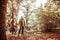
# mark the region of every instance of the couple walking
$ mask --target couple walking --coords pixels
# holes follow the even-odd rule
[[[21,26],[19,28],[18,35],[21,33],[23,35],[25,23],[25,21],[22,15],[21,18],[19,22],[19,26]],[[17,28],[16,30],[13,28],[17,26],[18,25],[15,26],[14,23],[15,25],[15,20],[14,22],[15,18],[13,18],[11,22],[11,27],[10,31],[13,33],[14,31],[16,33]]]

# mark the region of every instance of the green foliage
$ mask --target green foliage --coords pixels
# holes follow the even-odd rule
[[[60,22],[59,24],[60,20],[60,18],[57,14],[59,13],[57,11],[56,13],[57,9],[55,12],[54,7],[52,10],[53,3],[51,7],[51,2],[48,3],[47,2],[44,8],[41,7],[39,10],[40,10],[40,13],[38,13],[38,18],[39,16],[38,20],[42,30],[47,31],[51,31],[51,29],[55,28],[60,26]],[[57,7],[57,6],[56,5],[56,7]]]

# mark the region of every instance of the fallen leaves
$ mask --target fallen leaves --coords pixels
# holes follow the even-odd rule
[[[30,33],[24,33],[24,35],[14,36],[16,35],[13,36],[12,34],[8,34],[7,37],[8,40],[59,40],[60,36],[59,37],[60,34],[54,33],[46,33],[38,32],[40,33],[34,32],[31,34],[32,33],[28,34]]]

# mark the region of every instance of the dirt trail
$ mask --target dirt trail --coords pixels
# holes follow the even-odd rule
[[[60,34],[54,33],[49,33],[37,32],[31,32],[27,33],[24,33],[24,35],[20,35],[18,36],[10,34],[7,35],[7,39],[10,40],[60,40]]]

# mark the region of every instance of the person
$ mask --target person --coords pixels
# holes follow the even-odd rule
[[[21,16],[21,18],[19,22],[20,28],[18,33],[19,35],[21,31],[22,36],[23,35],[25,23],[23,16]]]
[[[10,32],[12,32],[13,35],[14,31],[16,35],[15,26],[15,18],[13,16],[11,23]]]

